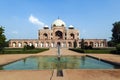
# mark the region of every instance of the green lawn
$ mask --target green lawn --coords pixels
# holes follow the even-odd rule
[[[33,54],[40,52],[44,52],[43,51],[49,50],[49,48],[37,48],[29,50],[25,50],[22,48],[5,48],[3,52],[0,53],[3,54],[30,54],[28,53]]]

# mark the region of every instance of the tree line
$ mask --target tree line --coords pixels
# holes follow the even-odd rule
[[[108,41],[108,46],[113,47],[114,47],[119,44],[120,44],[120,21],[113,23],[113,27],[111,31],[112,31],[112,36],[110,41]]]
[[[6,42],[6,38],[4,34],[4,27],[2,26],[0,26],[0,52],[2,52],[5,46]]]

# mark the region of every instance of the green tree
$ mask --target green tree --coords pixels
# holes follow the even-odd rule
[[[29,46],[31,45],[25,45],[23,49],[24,51],[28,50],[35,49],[35,46],[33,45]]]
[[[120,54],[120,44],[117,44],[116,47],[116,51],[115,52],[116,54]]]
[[[85,48],[84,39],[82,39],[81,42],[81,49],[84,49]]]
[[[112,41],[116,44],[120,43],[120,20],[119,22],[115,22],[113,25],[112,34]]]
[[[77,41],[76,40],[72,43],[74,43],[74,48],[78,47],[77,46]]]
[[[110,41],[107,42],[107,45],[110,47],[114,47],[115,46],[115,42],[114,42],[110,40]]]
[[[116,46],[116,50],[119,51],[120,51],[120,44],[117,44]]]
[[[5,37],[4,33],[4,29],[1,25],[0,28],[0,52],[3,51],[5,44],[6,37]]]
[[[5,41],[5,42],[4,46],[7,47],[9,47],[9,41]]]

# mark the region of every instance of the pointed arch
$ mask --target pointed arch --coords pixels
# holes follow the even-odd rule
[[[75,37],[75,36],[72,32],[70,35],[71,40],[72,39],[76,38]]]

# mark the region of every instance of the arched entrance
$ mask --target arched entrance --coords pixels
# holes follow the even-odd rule
[[[13,42],[12,45],[12,47],[16,47],[17,43],[16,45],[16,42]]]
[[[92,42],[90,42],[90,46],[92,46],[93,48],[94,43]]]
[[[72,40],[73,38],[74,40],[75,35],[72,33],[70,35]]]
[[[44,38],[44,39],[48,39],[48,34],[46,33],[43,34]]]
[[[63,39],[63,33],[60,31],[56,31],[55,34],[56,38],[59,39]]]
[[[18,47],[22,47],[22,43],[20,42],[18,42]]]

